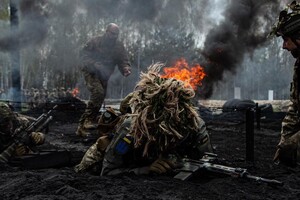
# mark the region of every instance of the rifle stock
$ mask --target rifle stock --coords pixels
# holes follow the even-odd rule
[[[251,175],[245,168],[237,168],[216,164],[214,164],[213,161],[216,160],[216,154],[211,154],[207,155],[207,153],[202,159],[198,160],[187,159],[183,159],[183,166],[180,170],[179,168],[179,173],[174,176],[175,179],[186,180],[187,180],[193,177],[198,171],[203,170],[209,171],[215,173],[223,174],[238,178],[243,178],[250,179],[254,180],[258,182],[263,182],[272,185],[277,185],[282,186],[283,184],[284,183],[274,179],[269,179]]]

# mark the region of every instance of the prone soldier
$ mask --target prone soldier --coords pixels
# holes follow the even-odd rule
[[[43,133],[39,132],[33,132],[29,133],[28,141],[21,143],[20,142],[16,143],[13,137],[14,133],[18,133],[18,130],[22,129],[28,126],[29,122],[25,117],[19,116],[15,113],[12,110],[7,104],[0,102],[0,162],[7,163],[9,159],[15,156],[21,156],[30,153],[32,150],[28,144],[36,145],[40,145],[44,143],[45,137]]]
[[[155,64],[150,66],[147,73],[142,73],[141,78],[134,91],[125,98],[120,107],[124,115],[117,115],[110,111],[112,117],[111,122],[116,123],[116,125],[111,132],[107,132],[97,140],[97,142],[88,149],[80,164],[75,167],[75,172],[91,171],[96,172],[102,175],[113,175],[131,172],[137,174],[162,174],[170,172],[180,166],[178,161],[185,157],[195,159],[199,159],[203,156],[205,152],[212,152],[209,134],[203,121],[198,114],[192,103],[192,99],[195,94],[194,90],[190,87],[185,86],[183,82],[175,79],[161,78],[159,72],[163,65],[159,64]],[[100,117],[100,122],[104,122],[105,113]]]

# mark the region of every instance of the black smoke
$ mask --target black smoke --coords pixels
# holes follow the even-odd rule
[[[213,93],[214,85],[223,79],[224,72],[228,71],[234,73],[241,63],[247,53],[251,55],[255,50],[263,45],[268,41],[267,36],[271,29],[272,25],[276,19],[279,8],[279,2],[272,0],[257,1],[253,0],[235,0],[230,3],[225,10],[224,15],[224,20],[219,24],[210,30],[204,43],[204,47],[202,53],[205,59],[205,69],[207,76],[203,84],[201,94],[203,98],[209,98]]]
[[[43,1],[31,0],[23,0],[21,1],[11,1],[15,3],[13,8],[17,10],[16,11],[18,18],[18,25],[11,27],[11,30],[7,31],[5,35],[0,38],[0,51],[12,51],[17,49],[21,49],[30,45],[34,45],[39,44],[46,38],[48,30],[47,25],[46,15],[43,10]]]

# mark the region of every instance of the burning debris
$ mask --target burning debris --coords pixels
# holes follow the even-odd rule
[[[196,91],[197,87],[202,85],[202,81],[206,76],[206,75],[203,68],[198,64],[196,64],[191,67],[188,65],[187,61],[183,58],[179,59],[181,60],[176,61],[174,66],[170,67],[167,67],[163,68],[163,74],[160,76],[163,78],[174,78],[178,80],[184,81],[186,86],[191,86]]]

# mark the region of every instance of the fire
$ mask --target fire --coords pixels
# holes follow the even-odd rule
[[[189,67],[187,61],[183,58],[177,61],[176,60],[175,66],[171,67],[167,67],[163,69],[164,74],[161,75],[162,78],[174,78],[181,81],[185,82],[185,86],[189,86],[190,85],[195,91],[197,88],[197,86],[201,86],[202,85],[202,81],[206,75],[203,68],[198,64],[193,65],[195,66]]]
[[[77,97],[80,92],[79,91],[79,87],[78,89],[77,87],[73,89],[72,92],[73,97]]]

